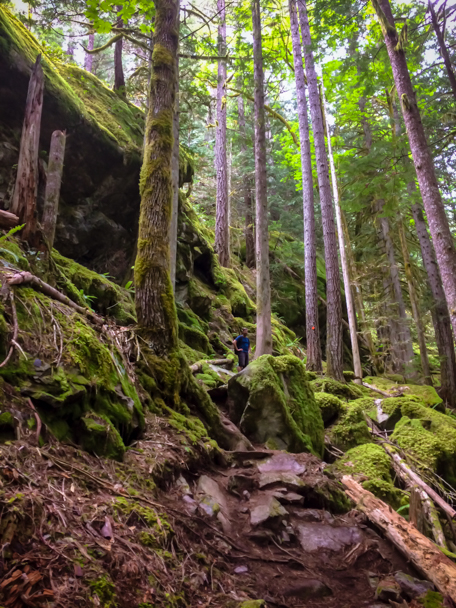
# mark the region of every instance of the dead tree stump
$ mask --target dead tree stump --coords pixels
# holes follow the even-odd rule
[[[51,251],[54,243],[59,201],[66,140],[66,133],[58,130],[53,132],[51,139],[48,169],[47,175],[43,214],[42,219],[42,230],[43,236]]]

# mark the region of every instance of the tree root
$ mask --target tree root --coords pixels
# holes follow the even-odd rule
[[[10,359],[14,351],[14,348],[18,346],[17,342],[18,330],[18,325],[17,314],[14,297],[14,294],[11,290],[9,294],[11,303],[13,322],[13,336],[10,342],[10,347],[7,355],[4,361],[0,364],[0,368],[6,366]]]

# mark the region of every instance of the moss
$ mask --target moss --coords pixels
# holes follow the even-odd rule
[[[342,451],[346,451],[359,445],[370,443],[372,440],[364,415],[362,407],[358,405],[347,404],[343,404],[342,414],[337,421],[328,431],[328,435],[330,442]]]
[[[61,255],[53,249],[52,258],[59,273],[57,282],[61,289],[73,300],[84,306],[90,306],[100,313],[114,317],[120,324],[125,325],[137,322],[134,303],[131,293],[115,284],[106,277],[88,269],[73,261]]]
[[[378,376],[374,377],[368,377],[363,380],[367,383],[371,384],[380,389],[386,391],[392,391],[396,390],[400,387],[409,387],[405,394],[408,396],[415,396],[426,406],[435,408],[440,406],[443,402],[443,401],[438,395],[434,387],[423,385],[419,385],[404,382],[402,376],[393,376],[397,381],[393,381],[391,376],[387,377]]]
[[[338,396],[347,400],[352,400],[362,398],[365,394],[353,383],[344,384],[330,378],[322,377],[310,382],[314,392],[323,392]]]
[[[19,246],[15,238],[11,237],[3,238],[0,241],[0,259],[5,267],[17,268],[21,270],[30,270],[30,265],[24,253]]]
[[[264,608],[266,605],[265,601],[260,599],[261,600],[250,600],[244,601],[239,604],[238,603],[238,608]]]
[[[351,449],[338,461],[333,466],[333,468],[343,474],[351,475],[362,480],[363,487],[395,508],[398,507],[406,494],[394,487],[393,481],[391,475],[391,460],[382,447],[372,443],[368,443]]]
[[[228,384],[230,400],[234,400],[233,416],[247,435],[262,443],[272,439],[290,451],[309,451],[321,456],[323,451],[323,423],[320,411],[306,378],[304,364],[297,357],[289,356],[274,357],[270,355],[265,355],[253,361],[243,373],[230,379]]]
[[[423,465],[433,470],[437,470],[439,465],[445,457],[445,444],[437,437],[432,433],[423,428],[421,421],[417,419],[411,419],[405,415],[397,424],[391,439],[403,449],[411,454]]]
[[[119,433],[108,418],[104,416],[92,414],[88,414],[81,419],[81,426],[79,433],[80,443],[84,449],[99,456],[103,456],[121,461],[125,451],[125,446]]]
[[[337,397],[328,393],[316,393],[315,398],[317,403],[320,408],[323,420],[325,424],[329,422],[337,416],[341,412],[343,408],[343,404],[341,400]]]
[[[422,603],[424,608],[443,608],[444,604],[444,599],[441,593],[428,590],[424,596],[424,597],[420,598],[420,603]]]
[[[212,352],[212,348],[211,347],[207,336],[203,332],[198,329],[180,323],[178,324],[179,332],[179,338],[184,342],[191,348],[200,352],[204,354],[208,354]]]
[[[97,579],[88,582],[90,588],[93,594],[97,596],[98,600],[95,604],[103,606],[101,608],[117,608],[118,605],[117,600],[115,586],[113,582],[105,575]]]

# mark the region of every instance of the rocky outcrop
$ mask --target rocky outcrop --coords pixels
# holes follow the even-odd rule
[[[264,443],[274,449],[286,449],[293,452],[308,451],[321,456],[323,449],[323,424],[321,413],[307,379],[304,364],[298,358],[291,356],[273,357],[269,355],[264,355],[250,364],[245,370],[230,379],[228,383],[228,398],[231,418],[253,442]]]

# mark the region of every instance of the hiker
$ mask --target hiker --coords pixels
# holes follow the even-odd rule
[[[235,351],[237,353],[239,362],[238,367],[238,372],[239,372],[247,367],[249,363],[249,354],[251,350],[250,341],[247,336],[248,332],[247,328],[243,328],[241,334],[233,340]]]

